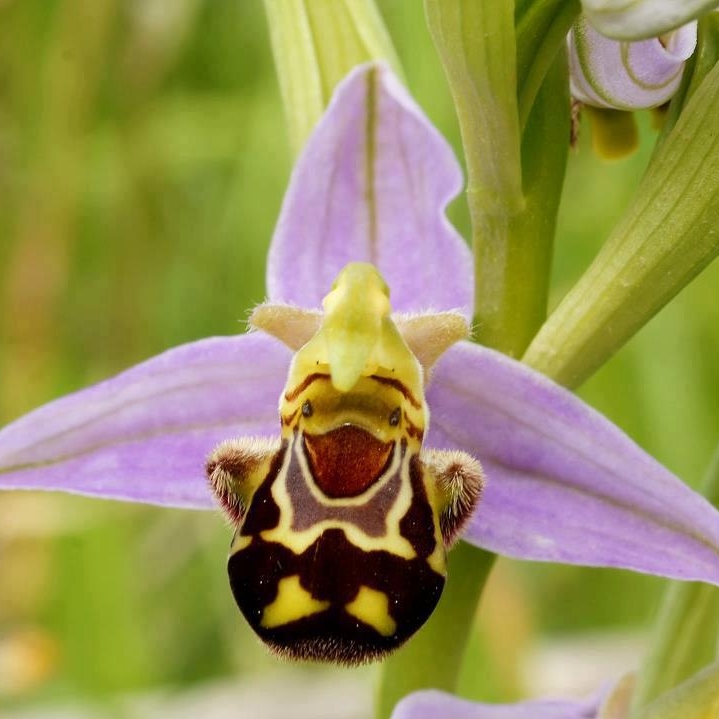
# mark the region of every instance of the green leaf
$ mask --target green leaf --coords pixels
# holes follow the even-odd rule
[[[600,33],[613,38],[625,40],[632,40],[655,37],[678,27],[700,16],[717,5],[716,0],[582,0],[584,14]]]
[[[672,691],[662,696],[636,715],[636,719],[715,719],[719,714],[719,661],[708,667]]]
[[[695,92],[646,174],[629,208],[589,268],[546,321],[526,352],[524,359],[532,366],[567,386],[579,385],[613,354],[640,328],[719,254],[719,128],[715,120],[719,113],[719,66],[715,66]]]
[[[383,60],[389,63],[397,74],[401,75],[400,64],[389,36],[373,0],[264,0],[269,26],[273,53],[278,74],[292,150],[297,155],[326,106],[336,84],[356,65],[372,60]]]

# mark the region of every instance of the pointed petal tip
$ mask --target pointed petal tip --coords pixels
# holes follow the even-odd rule
[[[392,306],[397,312],[416,311],[432,306],[445,310],[459,306],[469,318],[473,291],[471,255],[467,245],[448,221],[443,211],[463,185],[461,170],[452,150],[386,65],[373,63],[356,68],[337,88],[328,107],[295,166],[270,251],[268,262],[268,291],[270,300],[317,308],[337,273],[350,261],[372,262],[380,271],[392,289]]]
[[[289,362],[289,352],[273,339],[260,334],[206,339],[169,350],[112,378],[45,405],[0,430],[0,489],[33,489],[70,492],[113,499],[191,508],[209,508],[213,506],[204,475],[205,458],[217,442],[239,434],[272,434],[278,431],[276,408]]]

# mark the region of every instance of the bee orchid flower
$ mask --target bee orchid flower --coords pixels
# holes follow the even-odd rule
[[[315,437],[289,458],[290,424],[319,417],[310,405],[289,406],[309,385],[313,361],[331,394],[319,396],[314,409],[330,406],[348,413],[389,410],[384,389],[417,399],[401,422],[406,433],[414,422],[417,453],[424,469],[453,451],[463,469],[474,467],[474,493],[469,504],[460,490],[445,501],[464,514],[463,540],[515,558],[624,568],[676,578],[719,583],[719,513],[706,501],[648,455],[613,424],[569,392],[523,364],[461,338],[473,307],[472,254],[443,214],[447,204],[462,188],[462,173],[451,150],[388,68],[369,64],[354,70],[341,84],[295,166],[268,257],[268,303],[254,312],[258,330],[237,336],[202,339],[170,350],[99,384],[53,401],[0,430],[0,487],[5,489],[58,490],[114,499],[196,509],[215,509],[219,498],[235,526],[233,557],[287,522],[288,533],[273,540],[293,563],[310,541],[330,535],[365,553],[377,552],[374,574],[402,555],[408,562],[420,554],[439,576],[444,562],[435,545],[447,526],[432,482],[422,484],[399,450],[386,448],[377,438],[392,437],[394,411],[373,440],[343,428],[331,430],[346,442],[347,454],[332,454],[339,445]],[[310,560],[277,583],[256,617],[266,631],[334,611],[318,587],[334,580],[322,573],[349,569],[329,560],[322,570]],[[386,638],[402,630],[392,588],[382,593],[362,580],[344,600],[344,610]],[[322,505],[304,529],[286,517],[299,506],[275,484],[261,497],[276,504],[277,513],[255,511],[250,485],[280,477],[285,488],[296,460],[301,481],[312,475],[302,507]],[[379,491],[375,478],[401,473],[397,494],[389,493],[378,511],[397,531],[390,547],[368,522],[360,532],[358,514]],[[261,550],[230,571],[234,591],[241,594],[245,575],[260,572],[267,555]],[[353,473],[350,489],[335,492],[334,479],[345,463],[373,473],[371,479]],[[370,280],[346,283],[340,274],[346,266],[365,268]],[[369,378],[376,383],[354,405],[343,395]],[[479,470],[472,457],[482,462],[487,481],[479,508],[469,516],[479,490]],[[408,546],[407,533],[424,522],[431,534]],[[335,659],[330,648],[316,645],[304,654]],[[304,367],[310,373],[291,391],[282,388]],[[256,533],[242,529],[255,515]],[[457,487],[445,476],[448,494]]]

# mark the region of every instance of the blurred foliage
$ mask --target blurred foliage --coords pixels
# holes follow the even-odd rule
[[[52,398],[95,381],[176,344],[206,336],[242,331],[247,309],[263,298],[265,255],[289,173],[289,152],[261,0],[0,0],[0,419],[3,423]],[[76,498],[0,495],[0,674],[0,707],[19,702],[87,697],[105,700],[115,692],[164,685],[182,686],[210,677],[260,671],[274,664],[241,620],[227,587],[224,564],[229,533],[219,516],[123,505]],[[719,434],[719,269],[713,265],[580,390],[581,395],[629,433],[643,447],[691,484],[697,484]],[[463,678],[465,694],[508,699],[522,691],[516,665],[522,650],[541,634],[644,625],[652,615],[661,581],[623,572],[501,562],[493,578],[472,650],[485,668]],[[628,202],[647,162],[656,135],[648,115],[640,117],[640,150],[622,163],[606,164],[593,157],[586,125],[578,152],[572,153],[560,217],[552,291],[553,305],[586,267]],[[395,42],[413,94],[459,153],[459,134],[450,97],[418,1],[380,0],[379,4]],[[450,213],[460,230],[468,237],[467,209],[460,197]]]

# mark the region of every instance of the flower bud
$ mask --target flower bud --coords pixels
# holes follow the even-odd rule
[[[613,40],[598,33],[583,16],[579,18],[568,35],[571,89],[573,96],[585,104],[597,107],[624,110],[635,110],[656,107],[665,103],[673,96],[679,86],[685,62],[695,51],[697,39],[697,22],[693,21],[662,36],[633,42]]]

